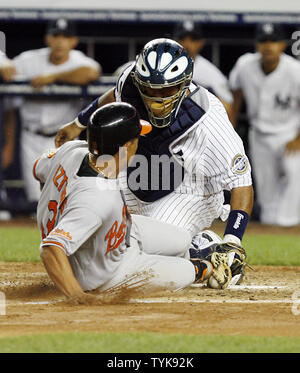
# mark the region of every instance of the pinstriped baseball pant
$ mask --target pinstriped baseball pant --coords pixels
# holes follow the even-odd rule
[[[215,194],[208,197],[205,197],[194,194],[184,193],[179,189],[178,189],[166,196],[152,203],[146,203],[138,199],[128,188],[126,183],[123,179],[121,183],[128,207],[131,213],[151,217],[160,221],[175,225],[189,231],[192,236],[211,226],[212,222],[220,217],[224,222],[227,218],[230,210],[229,205],[224,205],[224,197],[223,193]]]

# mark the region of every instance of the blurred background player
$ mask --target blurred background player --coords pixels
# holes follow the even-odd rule
[[[13,161],[15,141],[15,126],[13,123],[10,127],[3,125],[4,121],[3,114],[3,103],[0,97],[0,220],[8,220],[11,218],[11,214],[8,210],[10,204],[8,199],[6,190],[3,184],[3,172],[11,165]],[[10,81],[15,74],[15,69],[14,65],[11,60],[7,58],[5,54],[0,50],[0,80],[6,81]]]
[[[261,208],[260,219],[261,223],[288,226],[300,224],[300,190],[299,185],[300,163],[300,63],[294,58],[285,54],[286,43],[283,28],[279,25],[266,23],[257,27],[256,34],[257,52],[244,54],[238,59],[230,74],[230,84],[234,97],[234,101],[231,119],[232,123],[236,125],[239,112],[244,98],[247,108],[247,114],[250,122],[249,141],[249,147],[256,185],[258,202]]]
[[[46,85],[54,83],[66,83],[78,85],[84,85],[100,78],[101,66],[95,61],[74,48],[77,46],[78,40],[74,23],[62,18],[49,23],[45,37],[46,48],[37,49],[24,52],[12,59],[16,69],[16,73],[11,79],[22,81],[29,81],[34,88],[39,89]],[[32,166],[37,156],[47,149],[53,148],[54,137],[61,124],[72,120],[83,104],[81,99],[75,98],[64,99],[47,97],[29,98],[24,97],[20,99],[15,99],[8,104],[8,111],[12,112],[11,107],[20,109],[20,115],[22,132],[21,139],[21,153],[22,173],[25,185],[26,196],[29,202],[36,202],[40,196],[40,191],[32,176]],[[13,118],[6,126],[13,126]]]
[[[199,54],[205,45],[205,41],[203,36],[203,32],[201,26],[191,21],[186,21],[176,25],[174,33],[174,39],[180,43],[188,52],[190,56],[194,60],[193,81],[207,89],[217,96],[223,104],[227,112],[230,113],[231,106],[233,99],[231,92],[229,88],[228,81],[224,74],[211,62]]]

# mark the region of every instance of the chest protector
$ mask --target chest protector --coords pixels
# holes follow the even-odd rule
[[[182,183],[184,176],[184,168],[172,155],[169,149],[170,144],[182,135],[200,119],[206,112],[198,105],[194,99],[200,93],[198,88],[182,101],[176,117],[173,123],[168,127],[161,129],[154,127],[151,132],[144,137],[140,137],[138,148],[130,167],[127,169],[127,179],[128,187],[136,197],[145,202],[153,202],[171,193]],[[137,90],[131,81],[131,77],[129,76],[123,87],[121,96],[122,100],[127,102],[136,107],[142,119],[149,120],[146,110]],[[184,156],[181,151],[175,155],[181,159],[182,163],[184,162]]]

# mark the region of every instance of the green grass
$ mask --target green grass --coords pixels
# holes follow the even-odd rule
[[[94,353],[157,353],[161,352],[168,353],[232,353],[236,352],[241,353],[300,353],[300,338],[295,338],[275,337],[271,338],[250,336],[227,336],[217,335],[211,336],[171,335],[167,335],[148,333],[134,333],[126,334],[116,333],[108,334],[86,333],[65,333],[63,334],[33,335],[18,337],[0,338],[0,352],[7,353],[29,353],[33,352],[40,353],[53,353],[66,352],[85,353],[89,352]]]
[[[40,236],[38,228],[20,228],[22,227],[15,228],[8,228],[0,228],[0,261],[30,262],[35,262],[40,261],[39,247],[40,243]]]
[[[249,264],[256,265],[269,265],[300,266],[300,237],[296,235],[281,235],[259,234],[246,234],[244,239],[243,244],[247,251]],[[39,232],[37,228],[0,228],[0,261],[33,262],[40,261],[39,251],[40,237]]]
[[[246,234],[243,243],[248,255],[249,264],[258,265],[269,265],[300,266],[300,236],[294,235],[290,235],[250,234]]]

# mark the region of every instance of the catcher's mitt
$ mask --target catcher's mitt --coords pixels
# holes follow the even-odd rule
[[[228,265],[230,266],[232,277],[233,278],[237,275],[235,284],[240,284],[244,276],[244,270],[246,265],[246,259],[247,257],[245,249],[233,243],[220,243],[215,246],[214,251],[220,253],[226,253],[228,256]]]
[[[232,278],[232,274],[230,268],[228,264],[229,259],[227,253],[223,253],[215,252],[211,254],[210,261],[213,266],[213,272],[211,276],[209,277],[207,285],[210,287],[219,289],[223,289],[227,288]]]
[[[203,250],[199,250],[192,248],[190,250],[190,254],[191,258],[197,258],[211,262],[212,262],[212,256],[214,253],[225,254],[227,255],[227,264],[230,268],[232,279],[231,284],[240,284],[243,278],[245,266],[247,265],[246,260],[246,253],[244,249],[236,244],[232,243],[213,243],[208,247]],[[213,283],[217,284],[220,281],[215,282],[212,278],[212,280],[208,282],[208,286],[220,288],[219,286],[213,286]]]

